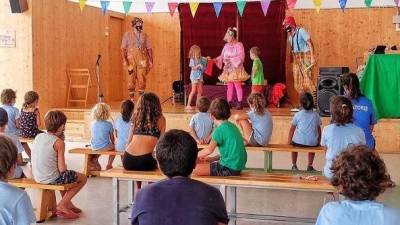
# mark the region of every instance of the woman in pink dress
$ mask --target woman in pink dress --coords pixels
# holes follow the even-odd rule
[[[233,92],[235,88],[236,92],[238,103],[234,109],[242,109],[243,91],[241,82],[248,80],[250,77],[244,69],[243,65],[245,57],[245,53],[243,45],[241,42],[237,41],[237,29],[229,27],[223,41],[227,42],[224,47],[220,56],[213,60],[219,68],[224,70],[218,79],[227,84],[227,100],[232,108],[232,104]]]

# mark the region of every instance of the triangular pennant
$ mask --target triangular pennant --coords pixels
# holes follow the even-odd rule
[[[130,12],[131,4],[132,6],[132,1],[124,1],[122,2],[123,4],[125,14],[128,14]]]
[[[236,1],[237,8],[239,12],[240,16],[243,16],[244,9],[246,4],[246,1],[244,0],[240,0]]]
[[[83,8],[84,9],[86,4],[86,0],[79,0],[79,5],[81,12],[83,12]]]
[[[155,4],[155,2],[145,2],[147,13],[151,13]]]
[[[100,1],[101,6],[103,14],[106,14],[107,11],[110,3],[110,1]]]
[[[223,3],[221,2],[214,2],[213,4],[214,8],[217,18],[219,17],[222,7]]]
[[[372,3],[372,0],[365,0],[364,2],[367,7],[370,8]]]
[[[199,2],[190,2],[189,4],[191,13],[193,18],[194,18],[199,5]]]
[[[323,0],[313,0],[314,5],[318,13],[319,13],[321,7],[322,1]]]
[[[395,3],[397,7],[398,5],[399,7],[399,3],[400,1],[398,0],[394,0]]]
[[[176,11],[176,9],[178,5],[178,3],[174,2],[170,2],[169,4],[168,2],[168,6],[170,13],[170,15],[173,16],[175,11]]]
[[[297,0],[287,0],[287,5],[288,9],[294,9],[297,2]]]
[[[346,8],[347,0],[339,0],[340,7],[344,13],[345,6]]]
[[[264,16],[266,16],[271,2],[271,0],[263,0],[259,3],[261,3],[261,6]]]

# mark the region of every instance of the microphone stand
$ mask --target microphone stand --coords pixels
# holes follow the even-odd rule
[[[101,93],[100,82],[100,61],[101,55],[99,54],[97,58],[96,65],[96,71],[97,87],[98,103],[104,102],[104,96],[102,92]]]

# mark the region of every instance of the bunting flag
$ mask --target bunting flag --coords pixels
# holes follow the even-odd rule
[[[219,17],[222,7],[223,3],[221,2],[214,2],[213,4],[214,8],[217,18]]]
[[[365,0],[364,2],[367,7],[370,8],[372,3],[372,0]]]
[[[264,14],[264,16],[266,16],[271,2],[271,0],[263,0],[260,2],[262,10]]]
[[[322,1],[323,0],[313,0],[314,6],[315,6],[318,13],[319,13],[321,7]]]
[[[79,0],[79,5],[81,12],[83,12],[83,8],[84,9],[86,4],[86,0]]]
[[[348,0],[339,0],[340,7],[342,10],[343,13],[345,8],[346,7],[347,1]]]
[[[290,10],[295,8],[295,6],[297,2],[297,0],[287,0],[287,6],[289,10],[290,8]]]
[[[123,2],[123,6],[125,14],[128,14],[130,11],[130,9],[132,5],[132,1],[123,1],[122,4]]]
[[[399,0],[394,0],[396,6],[399,6],[399,2],[400,2]]]
[[[199,5],[199,2],[190,2],[189,4],[191,13],[193,18],[194,18]]]
[[[239,12],[240,16],[243,16],[244,9],[246,4],[246,0],[239,0],[237,1],[236,2],[237,8]]]
[[[175,11],[176,11],[176,9],[178,5],[178,3],[176,2],[171,2],[167,4],[169,5],[168,6],[170,13],[170,15],[173,16]]]
[[[110,3],[110,1],[100,1],[101,6],[103,14],[103,15],[106,14],[107,11]]]
[[[152,13],[153,8],[155,4],[155,2],[145,2],[145,6],[146,6],[147,13]]]

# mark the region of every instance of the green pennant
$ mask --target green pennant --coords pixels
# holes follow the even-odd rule
[[[239,12],[240,16],[243,16],[244,9],[246,4],[246,1],[244,0],[240,0],[236,1],[237,8]]]
[[[123,5],[125,14],[128,14],[130,10],[132,3],[132,1],[123,1]]]
[[[368,8],[371,7],[372,1],[373,0],[365,0],[365,4]]]

